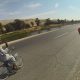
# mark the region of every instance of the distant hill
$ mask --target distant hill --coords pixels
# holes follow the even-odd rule
[[[8,23],[15,21],[13,20],[0,20],[0,24],[1,23],[4,25]]]
[[[22,20],[27,24],[30,24],[30,26],[32,21],[34,24],[35,27],[36,25],[35,20],[33,19],[19,19]],[[15,21],[13,20],[0,20],[0,23],[2,23],[2,25],[5,25],[9,23]]]

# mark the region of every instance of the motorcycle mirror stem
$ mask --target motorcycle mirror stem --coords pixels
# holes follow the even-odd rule
[[[6,49],[7,48],[9,47],[7,42],[5,42]]]

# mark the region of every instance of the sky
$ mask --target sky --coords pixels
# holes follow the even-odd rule
[[[45,19],[47,18],[56,19],[60,18],[58,19],[68,19],[72,20],[70,19],[75,19],[79,20],[80,18],[80,0],[0,0],[0,20],[11,19],[24,19],[33,18],[37,18]]]

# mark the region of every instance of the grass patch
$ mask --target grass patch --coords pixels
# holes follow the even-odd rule
[[[17,31],[7,34],[3,34],[1,37],[2,41],[9,41],[7,42],[15,40],[26,37],[26,36],[30,35],[30,32],[28,32],[25,30],[20,30],[22,31]]]
[[[32,32],[37,31],[46,30],[50,28],[54,28],[59,27],[64,25],[62,24],[56,24],[48,26],[43,26],[33,27],[28,29],[16,31],[4,34],[0,36],[2,40],[3,41],[7,41],[7,42],[19,39],[29,36]]]

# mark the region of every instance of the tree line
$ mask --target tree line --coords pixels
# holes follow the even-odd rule
[[[15,19],[14,21],[6,24],[6,25],[3,25],[0,23],[0,34],[3,34],[3,33],[8,33],[8,32],[16,31],[17,30],[27,29],[31,27],[30,24],[27,23],[27,24],[23,20]],[[72,24],[72,23],[79,23],[80,21],[79,20],[71,20],[71,21],[67,20],[66,19],[64,20],[57,19],[57,20],[52,20],[49,18],[44,20],[43,22],[43,21],[38,18],[35,19],[36,26],[41,26],[41,23],[43,26],[48,26],[52,24],[65,24],[65,23]],[[31,21],[32,28],[34,26],[34,22]],[[43,24],[42,23],[43,23]]]
[[[5,33],[14,31],[24,29],[30,28],[30,25],[25,23],[24,21],[17,19],[15,20],[14,21],[14,22],[7,23],[6,25],[2,25],[0,22],[0,31],[1,33]]]

